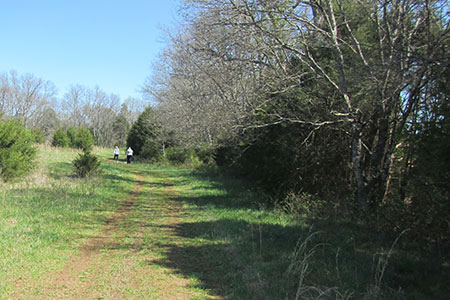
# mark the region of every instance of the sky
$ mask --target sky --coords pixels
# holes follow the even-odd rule
[[[158,54],[165,48],[167,41],[163,28],[175,28],[177,23],[180,0],[14,0],[0,0],[0,73],[16,70],[19,75],[30,73],[39,78],[53,82],[58,90],[58,97],[62,97],[71,85],[81,85],[93,88],[97,86],[106,93],[118,95],[123,100],[129,97],[142,98],[140,90],[147,77],[151,75],[151,68],[158,58]]]

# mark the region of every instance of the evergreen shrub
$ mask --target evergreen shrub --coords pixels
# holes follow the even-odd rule
[[[70,143],[70,140],[65,131],[61,128],[58,128],[54,133],[52,142],[52,146],[57,147],[68,147]]]
[[[141,148],[139,156],[141,160],[147,161],[156,162],[160,160],[162,155],[161,154],[160,145],[154,140],[148,139],[145,143]]]
[[[45,140],[44,134],[42,130],[37,128],[35,128],[31,130],[31,131],[33,135],[33,140],[35,143],[42,144],[46,141]]]
[[[17,120],[5,121],[0,120],[0,178],[7,181],[25,174],[31,170],[34,165],[34,159],[38,150],[32,145],[34,141],[34,135]]]
[[[71,126],[65,131],[61,128],[55,131],[52,142],[52,145],[56,147],[69,147],[74,148],[81,149],[85,152],[91,151],[93,147],[93,137],[91,132],[86,127],[82,127],[76,128]]]
[[[77,132],[75,141],[74,148],[82,149],[84,152],[88,152],[92,150],[93,146],[93,137],[90,131],[85,127],[80,127]]]
[[[170,163],[179,164],[183,164],[187,160],[189,156],[189,152],[185,149],[180,147],[174,146],[175,147],[170,147],[166,149],[166,158]]]
[[[83,178],[95,175],[99,175],[101,173],[99,168],[100,166],[100,162],[96,155],[92,154],[89,152],[85,151],[85,152],[78,154],[78,156],[74,159],[72,163],[75,170],[76,175]]]
[[[77,148],[77,140],[78,132],[76,128],[72,126],[71,126],[67,128],[66,133],[67,136],[69,140],[69,142],[68,146],[72,148]]]
[[[160,125],[156,118],[156,114],[152,108],[148,106],[143,113],[139,116],[137,121],[133,124],[128,135],[127,140],[127,145],[132,147],[134,154],[141,157],[146,160],[150,159],[154,161],[156,153],[160,151],[160,147],[154,146],[157,144],[158,136],[160,132]]]

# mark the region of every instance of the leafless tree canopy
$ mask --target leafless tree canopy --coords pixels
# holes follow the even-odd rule
[[[92,88],[79,85],[72,85],[60,99],[56,97],[56,89],[53,83],[36,77],[30,74],[19,75],[14,71],[7,73],[0,74],[0,115],[7,117],[20,119],[27,128],[41,129],[47,139],[51,139],[53,132],[60,127],[66,128],[70,126],[78,127],[83,126],[90,129],[94,137],[94,141],[96,145],[111,146],[116,142],[113,125],[118,116],[122,115],[130,125],[135,122],[138,116],[144,109],[144,103],[140,100],[129,98],[122,102],[119,97],[113,94],[108,95],[98,87]]]
[[[26,74],[19,76],[16,72],[12,71],[9,73],[0,74],[0,112],[8,116],[19,118],[23,121],[26,126],[31,127],[35,127],[39,126],[45,122],[46,112],[54,105],[55,101],[56,88],[51,82],[40,79],[30,74]]]
[[[152,95],[158,101],[160,110],[169,125],[188,141],[214,143],[231,138],[241,130],[283,123],[296,123],[308,126],[312,131],[324,126],[332,126],[346,131],[349,136],[354,176],[358,189],[358,198],[361,205],[365,206],[368,193],[374,189],[385,190],[392,154],[399,142],[398,135],[419,102],[423,100],[427,85],[434,80],[436,70],[448,65],[445,48],[448,44],[448,19],[445,1],[393,0],[374,1],[322,0],[299,1],[295,0],[187,0],[185,27],[171,37],[171,44],[163,54],[154,76],[148,80],[144,92]],[[284,106],[273,105],[274,99],[282,95],[298,100],[296,93],[305,93],[303,105],[288,103]],[[315,84],[316,91],[312,92],[307,87]]]

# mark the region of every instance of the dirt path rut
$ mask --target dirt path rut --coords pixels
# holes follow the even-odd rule
[[[118,210],[114,212],[102,226],[99,234],[90,237],[68,261],[63,268],[34,283],[35,287],[23,289],[21,295],[15,295],[14,299],[186,299],[199,298],[190,279],[184,278],[173,269],[162,266],[158,262],[164,254],[164,243],[176,243],[177,237],[174,229],[180,221],[179,213],[182,208],[179,202],[171,200],[174,193],[169,182],[156,184],[135,171],[134,175],[136,183],[132,193],[122,202]]]

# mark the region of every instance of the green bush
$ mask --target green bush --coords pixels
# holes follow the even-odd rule
[[[93,137],[90,131],[85,127],[76,128],[71,126],[65,131],[61,128],[55,131],[52,142],[52,145],[56,147],[68,147],[81,149],[85,152],[91,151],[93,147]]]
[[[41,129],[35,128],[31,130],[33,135],[33,140],[35,143],[42,144],[46,141],[45,140],[44,134]]]
[[[57,147],[68,147],[70,143],[70,140],[65,131],[61,128],[58,128],[54,133],[52,142],[52,146]]]
[[[173,146],[175,147],[170,147],[166,149],[166,157],[169,162],[176,164],[183,164],[187,160],[189,156],[189,152],[185,149],[180,147]]]
[[[196,155],[201,162],[205,164],[214,164],[215,162],[215,149],[211,146],[207,144],[203,144],[199,149],[196,149]]]
[[[132,147],[134,151],[134,155],[140,156],[144,159],[150,159],[154,160],[155,154],[156,154],[155,149],[159,149],[157,150],[160,151],[158,146],[155,146],[159,137],[161,131],[160,127],[162,127],[157,119],[156,113],[149,105],[143,113],[139,116],[137,121],[133,124],[128,135],[127,140],[127,145]],[[145,156],[143,153],[140,152],[145,152]]]
[[[214,149],[205,145],[200,148],[195,149],[189,148],[184,148],[180,146],[172,146],[167,148],[165,152],[165,157],[170,163],[178,165],[185,164],[190,167],[196,168],[202,165],[209,165],[214,164]]]
[[[293,192],[287,193],[283,200],[276,203],[277,207],[287,212],[288,213],[300,216],[302,215],[310,217],[318,217],[325,209],[326,201],[320,199],[317,195],[313,195],[308,193],[300,191],[296,193]]]
[[[77,148],[77,140],[78,132],[76,128],[72,126],[71,126],[67,128],[66,133],[67,136],[69,140],[69,142],[68,146],[72,148]]]
[[[92,150],[93,146],[93,137],[90,131],[85,127],[80,127],[77,132],[75,142],[75,148],[77,148],[81,149],[85,152],[88,152]]]
[[[100,174],[100,162],[96,155],[90,153],[85,151],[85,152],[78,154],[78,156],[74,159],[72,163],[75,170],[76,175],[80,177],[87,177]]]
[[[142,160],[155,162],[160,160],[161,158],[161,152],[160,145],[154,140],[148,139],[141,149],[140,154],[139,156]]]
[[[198,156],[196,152],[192,150],[190,151],[189,152],[189,159],[185,162],[186,166],[190,168],[197,169],[201,168],[201,167],[206,165]]]
[[[37,149],[33,147],[34,137],[30,130],[26,129],[19,121],[14,120],[5,122],[0,120],[0,176],[5,182],[25,174],[31,170],[34,164],[34,159],[36,155]]]

